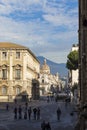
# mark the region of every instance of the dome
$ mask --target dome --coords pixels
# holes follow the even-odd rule
[[[44,59],[44,62],[41,68],[41,72],[51,73],[50,72],[50,68],[46,63],[46,59]]]

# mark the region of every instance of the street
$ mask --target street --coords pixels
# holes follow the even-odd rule
[[[1,105],[0,103],[0,130],[41,130],[41,123],[44,119],[47,123],[49,121],[51,125],[51,130],[74,130],[74,128],[77,118],[76,114],[75,112],[73,116],[70,115],[70,113],[71,113],[73,109],[73,105],[72,104],[68,104],[68,106],[66,107],[64,102],[60,101],[58,102],[52,101],[51,100],[48,104],[47,101],[32,101],[31,103],[30,101],[28,105],[31,106],[32,110],[35,107],[39,107],[41,111],[40,118],[40,120],[34,120],[33,116],[33,112],[32,115],[31,120],[26,119],[28,120],[20,119],[22,120],[16,119],[14,119],[14,112],[13,114],[14,105],[12,104],[11,103],[9,111],[6,111],[5,106],[5,104]],[[62,112],[60,121],[57,120],[57,116],[56,111],[59,105],[59,108],[60,107]],[[22,107],[24,107],[24,105],[22,102]]]

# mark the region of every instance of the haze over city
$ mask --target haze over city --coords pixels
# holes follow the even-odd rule
[[[66,63],[67,54],[68,54],[71,48],[72,44],[74,44],[78,43],[78,1],[76,0],[0,0],[0,42],[5,41],[20,44],[29,47],[33,52],[36,56],[43,56],[55,62],[60,63]]]

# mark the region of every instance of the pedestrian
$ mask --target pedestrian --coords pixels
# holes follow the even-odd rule
[[[45,129],[46,130],[51,130],[51,126],[49,122],[47,124],[46,122]]]
[[[17,99],[15,97],[14,102],[16,105],[17,103]]]
[[[38,106],[37,111],[37,120],[41,119],[40,118],[40,108]]]
[[[25,105],[25,109],[27,112],[28,106],[28,102],[26,102]]]
[[[65,106],[67,109],[68,102],[67,97],[65,100]]]
[[[49,96],[47,96],[47,101],[49,104]]]
[[[14,119],[17,119],[17,107],[15,107],[14,110]]]
[[[37,112],[37,108],[34,108],[33,111],[35,121],[36,120]]]
[[[21,104],[18,109],[19,117],[19,119],[22,119],[22,111]]]
[[[7,112],[9,109],[9,104],[7,102],[6,107]]]
[[[25,111],[24,114],[24,118],[26,121],[27,117],[27,111]]]
[[[45,130],[46,124],[44,120],[43,121],[41,124],[41,129],[44,130]]]
[[[28,111],[28,115],[29,121],[31,119],[31,115],[32,111],[30,106],[29,108]]]
[[[57,95],[55,98],[55,102],[59,101],[58,100]]]
[[[57,112],[57,116],[58,122],[60,120],[61,112],[61,110],[58,106]]]

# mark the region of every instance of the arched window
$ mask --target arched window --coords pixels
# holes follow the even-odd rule
[[[44,79],[42,79],[42,83],[44,83]]]
[[[2,88],[2,94],[5,95],[7,94],[7,88],[8,87],[4,86]]]
[[[16,89],[16,93],[17,95],[20,94],[21,90],[20,87],[17,87]]]

